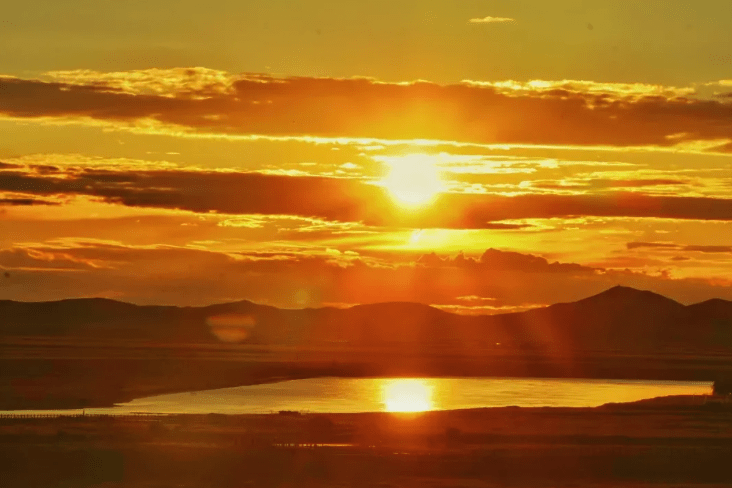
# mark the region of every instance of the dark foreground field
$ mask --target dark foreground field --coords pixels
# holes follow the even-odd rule
[[[220,415],[116,418],[92,417],[45,419],[0,419],[0,485],[4,487],[199,487],[376,486],[380,487],[583,486],[729,486],[732,482],[732,404],[719,400],[684,397],[588,409],[508,408],[410,414],[299,415],[288,411],[277,415],[224,416]]]

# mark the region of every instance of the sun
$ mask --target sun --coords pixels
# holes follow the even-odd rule
[[[445,187],[435,163],[434,158],[426,155],[417,154],[407,156],[390,158],[386,161],[390,168],[389,172],[379,184],[388,190],[398,203],[406,207],[412,207],[425,205],[433,201],[437,194],[444,191]]]
[[[398,379],[388,381],[383,388],[383,401],[386,411],[391,412],[422,412],[434,409],[432,398],[432,388],[426,381],[417,379]]]

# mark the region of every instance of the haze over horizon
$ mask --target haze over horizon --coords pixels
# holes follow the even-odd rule
[[[75,7],[47,0],[32,0],[8,6],[0,23],[0,231],[0,300],[43,301],[77,297],[106,297],[138,304],[203,305],[243,300],[289,309],[400,301],[422,303],[460,314],[488,314],[518,311],[585,298],[617,284],[656,292],[687,305],[714,298],[732,300],[732,64],[732,11],[724,0],[625,3],[577,1],[411,1],[356,4],[331,1],[162,2],[75,2]]]

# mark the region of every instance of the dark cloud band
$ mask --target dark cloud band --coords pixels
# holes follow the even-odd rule
[[[0,192],[12,193],[14,199],[31,199],[39,197],[88,196],[125,206],[176,209],[202,213],[288,215],[311,217],[344,222],[362,222],[367,225],[395,227],[471,229],[492,228],[521,228],[519,224],[502,221],[512,220],[592,216],[599,217],[632,217],[732,221],[732,198],[654,196],[638,193],[612,192],[595,195],[528,194],[511,196],[485,194],[445,193],[439,194],[433,203],[421,209],[405,211],[396,205],[386,189],[362,180],[318,177],[296,177],[245,172],[186,171],[182,170],[121,171],[71,168],[44,174],[10,170],[0,171]]]
[[[256,134],[282,136],[367,137],[390,139],[433,139],[485,143],[565,144],[582,145],[673,145],[686,140],[727,140],[732,138],[732,104],[729,99],[701,100],[673,93],[644,95],[608,89],[573,89],[559,84],[553,89],[502,89],[493,84],[470,83],[453,85],[440,85],[428,82],[384,83],[366,79],[300,78],[276,78],[252,75],[229,80],[225,90],[214,90],[186,79],[170,82],[178,88],[170,93],[128,92],[101,80],[85,78],[77,81],[51,82],[4,77],[0,79],[0,113],[15,117],[82,117],[111,122],[149,119],[198,131],[231,134]],[[135,73],[129,73],[130,84],[136,81]]]

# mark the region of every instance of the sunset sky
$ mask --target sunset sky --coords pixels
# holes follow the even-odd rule
[[[200,305],[245,299],[285,308],[340,306],[387,301],[415,301],[462,313],[497,313],[580,299],[617,284],[655,291],[685,303],[732,296],[732,10],[728,0],[647,0],[638,2],[562,0],[403,0],[356,2],[328,0],[155,0],[29,0],[6,4],[0,17],[0,299],[39,300],[99,296],[144,304]]]

